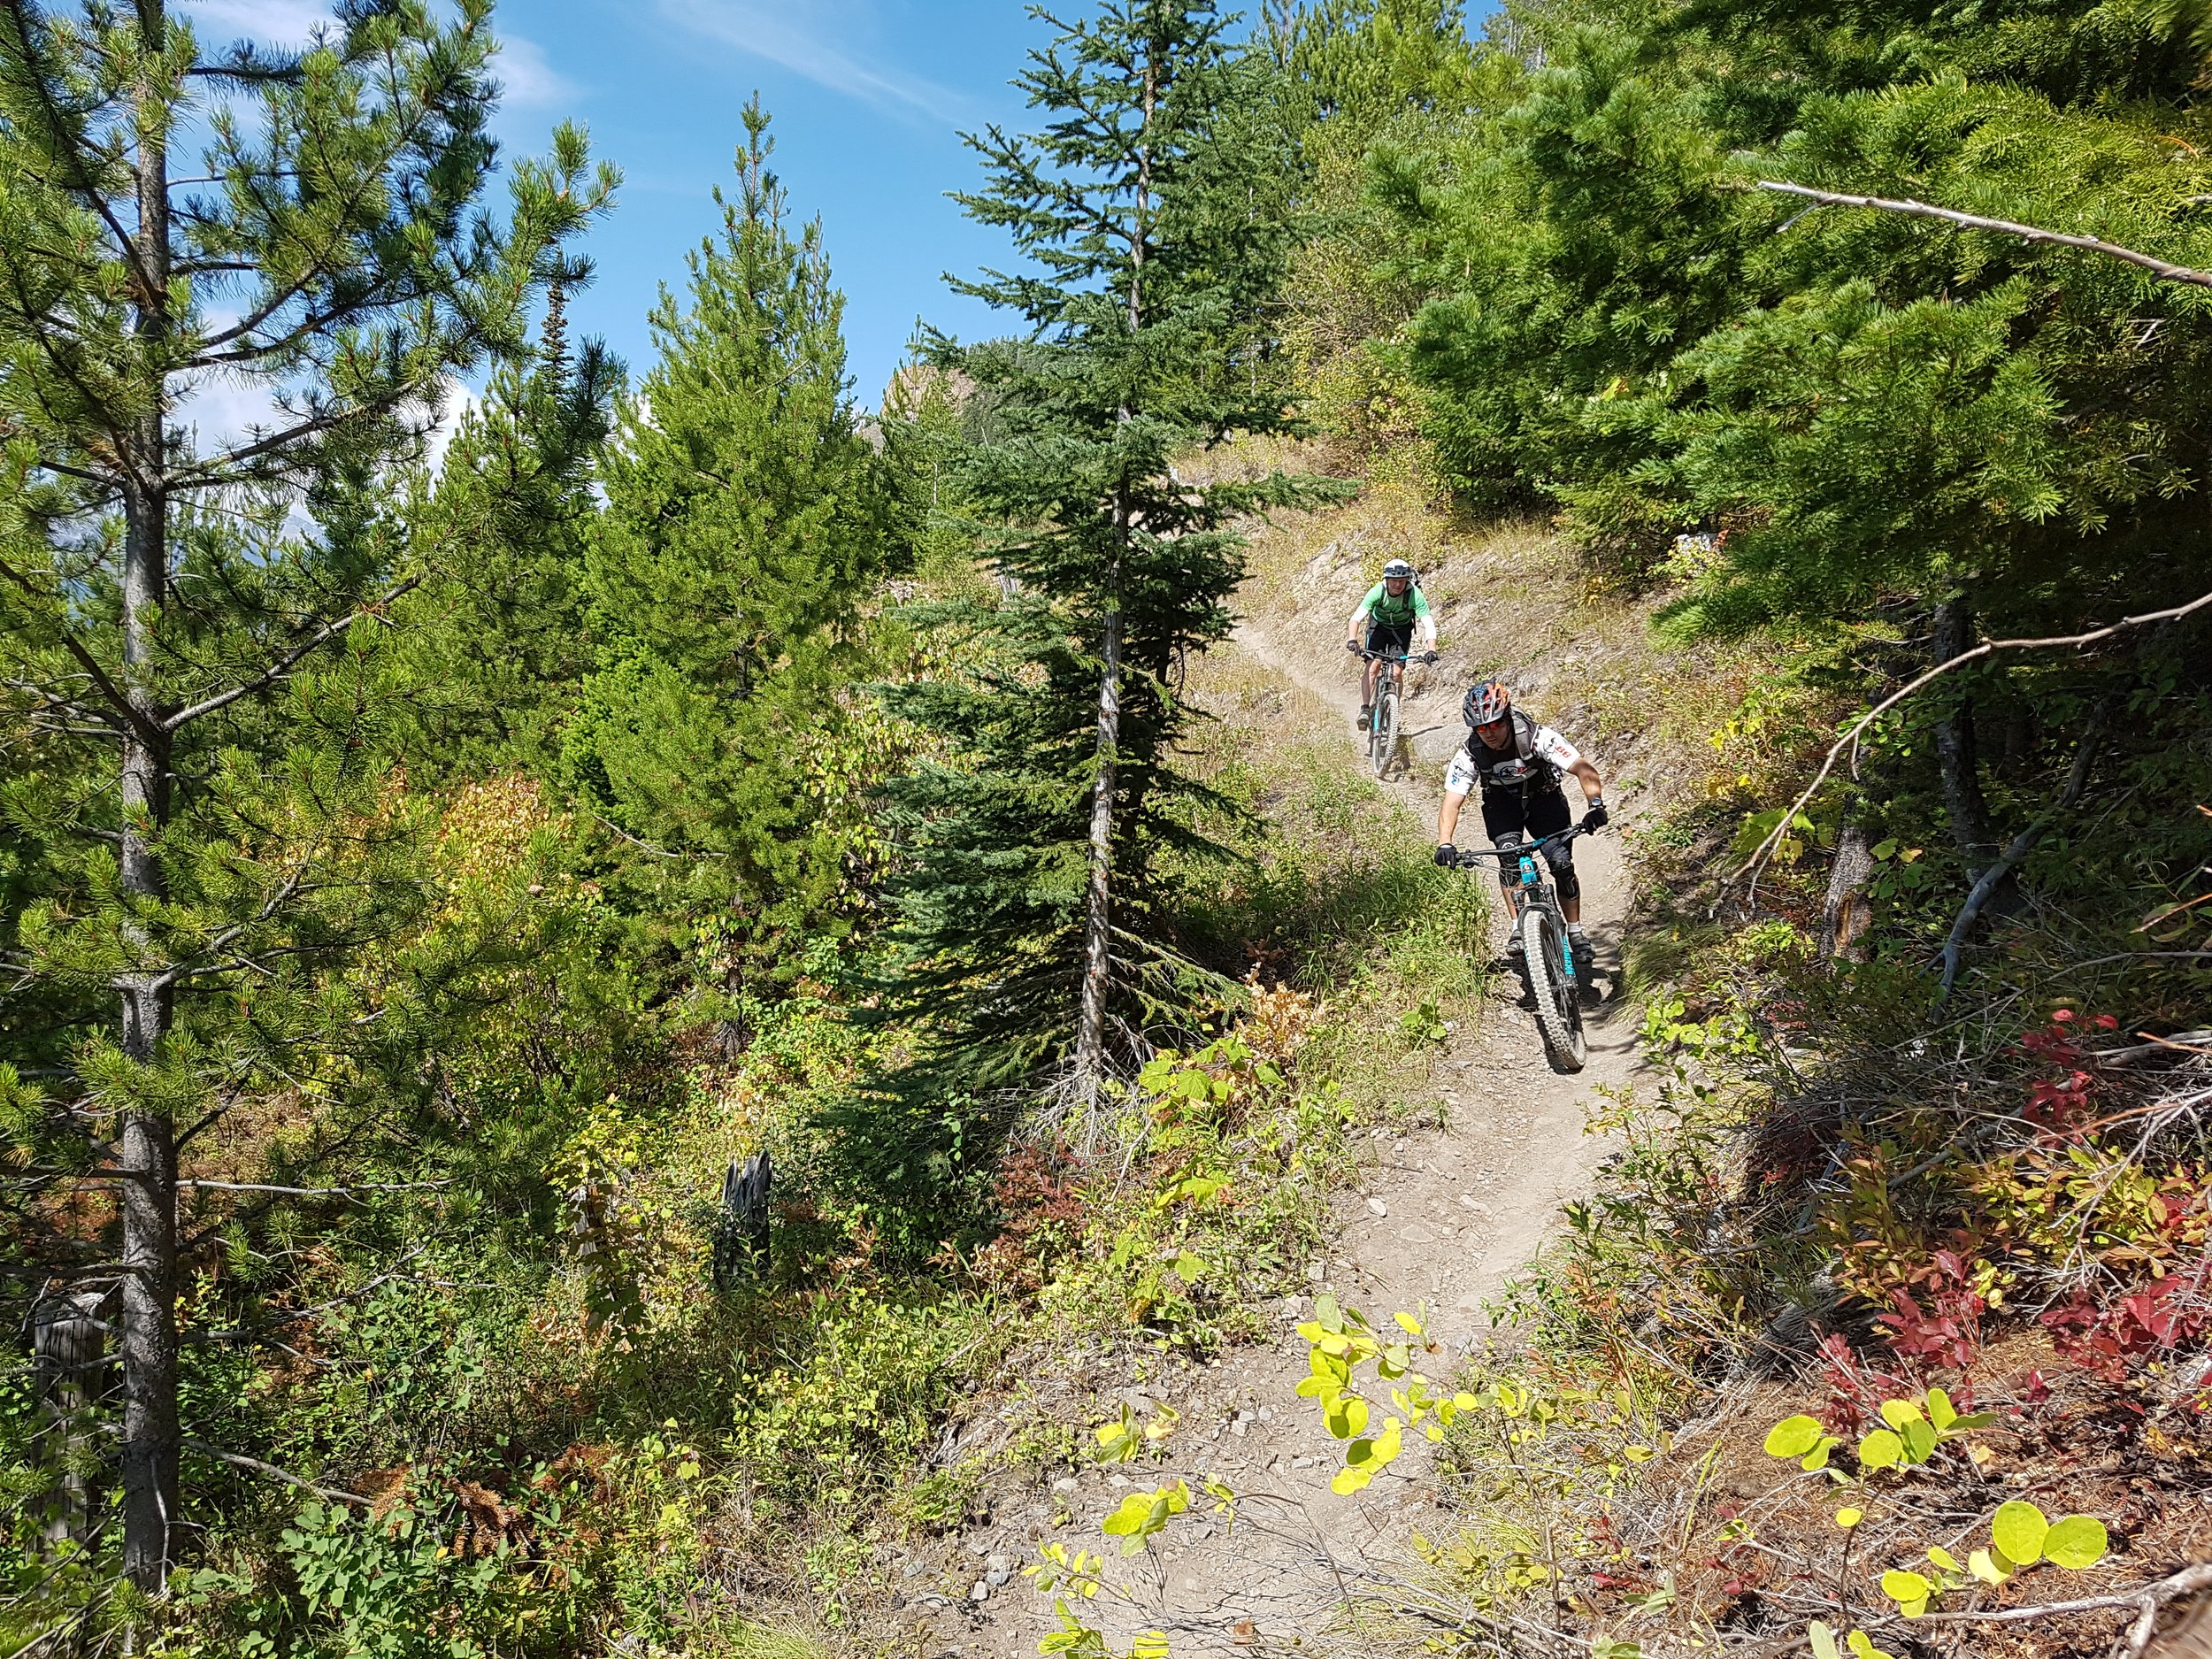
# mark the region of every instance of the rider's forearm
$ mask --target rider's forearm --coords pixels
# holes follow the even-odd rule
[[[1586,760],[1578,760],[1570,770],[1580,783],[1586,800],[1594,803],[1601,799],[1602,788],[1601,778],[1594,767]]]
[[[1353,614],[1348,627],[1348,642],[1356,644],[1360,642],[1363,628],[1369,614],[1363,606]]]
[[[1440,810],[1437,833],[1437,841],[1440,846],[1453,844],[1464,796],[1447,794],[1443,798]]]

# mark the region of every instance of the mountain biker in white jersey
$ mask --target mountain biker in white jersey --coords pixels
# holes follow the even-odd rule
[[[1514,707],[1506,687],[1492,680],[1471,688],[1463,703],[1463,716],[1471,731],[1448,766],[1437,829],[1436,864],[1450,866],[1459,859],[1454,840],[1463,801],[1479,783],[1486,830],[1494,847],[1503,848],[1560,833],[1573,819],[1561,781],[1566,773],[1576,777],[1588,806],[1580,827],[1593,831],[1610,821],[1598,772],[1563,735]],[[1544,846],[1577,961],[1586,961],[1587,938],[1581,923],[1580,887],[1572,864],[1572,841],[1563,840]],[[1509,895],[1517,883],[1502,858],[1499,861],[1500,884]],[[1518,932],[1509,932],[1506,950],[1517,957],[1524,953]]]
[[[1363,650],[1362,634],[1363,626],[1365,651],[1409,656],[1417,635],[1422,650],[1433,649],[1437,632],[1427,600],[1417,587],[1412,565],[1403,559],[1393,559],[1386,565],[1381,580],[1370,589],[1350,618],[1345,648],[1355,654]],[[1378,679],[1388,664],[1379,657],[1371,657],[1366,664],[1356,728],[1364,732],[1370,724]]]

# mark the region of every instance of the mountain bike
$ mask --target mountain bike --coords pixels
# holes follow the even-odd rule
[[[1405,653],[1379,652],[1363,649],[1356,653],[1361,658],[1383,662],[1386,669],[1379,678],[1368,733],[1368,747],[1374,775],[1379,779],[1386,775],[1394,757],[1400,721],[1404,667],[1409,659],[1432,664],[1440,659],[1433,650],[1414,657]]]
[[[1458,867],[1472,867],[1484,858],[1517,859],[1517,882],[1509,891],[1515,911],[1514,929],[1522,942],[1525,965],[1532,992],[1540,1033],[1553,1068],[1563,1072],[1580,1071],[1586,1059],[1586,1041],[1582,1023],[1581,983],[1588,964],[1578,962],[1540,849],[1552,841],[1568,841],[1585,832],[1579,824],[1535,841],[1518,841],[1504,847],[1461,850],[1455,861]]]

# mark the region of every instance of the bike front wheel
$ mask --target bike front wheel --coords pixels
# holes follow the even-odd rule
[[[1370,736],[1371,756],[1374,774],[1379,780],[1386,774],[1394,757],[1399,720],[1399,695],[1386,680],[1374,704]]]
[[[1566,943],[1561,926],[1549,910],[1532,903],[1521,917],[1520,928],[1526,967],[1534,997],[1537,1021],[1548,1056],[1556,1071],[1579,1072],[1586,1061],[1586,1041],[1582,1024],[1579,991],[1576,975],[1568,970]]]

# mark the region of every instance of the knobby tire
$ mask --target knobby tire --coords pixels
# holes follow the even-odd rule
[[[1586,1061],[1586,1039],[1582,1026],[1578,985],[1564,972],[1562,929],[1548,910],[1531,902],[1519,920],[1526,968],[1533,994],[1538,1025],[1548,1057],[1555,1071],[1578,1073]]]
[[[1371,753],[1374,775],[1379,779],[1385,777],[1394,757],[1399,707],[1397,693],[1390,687],[1391,676],[1386,672],[1384,679],[1384,688],[1379,695],[1373,709],[1370,736]]]

